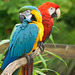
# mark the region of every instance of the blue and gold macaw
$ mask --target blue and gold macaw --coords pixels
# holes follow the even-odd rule
[[[15,30],[12,36],[11,41],[7,50],[5,59],[4,59],[1,69],[4,70],[8,64],[12,62],[17,59],[18,59],[23,55],[29,55],[35,50],[36,50],[38,42],[43,40],[42,39],[42,38],[44,34],[44,30],[43,26],[41,22],[42,22],[42,18],[40,13],[38,9],[36,7],[32,6],[26,6],[22,7],[19,11],[19,14],[20,22],[21,20],[22,24],[18,25]]]

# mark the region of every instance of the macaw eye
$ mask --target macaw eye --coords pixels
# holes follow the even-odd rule
[[[50,9],[52,10],[54,8],[51,7]]]
[[[49,12],[51,16],[55,11],[55,8],[51,7],[50,9],[49,7]]]

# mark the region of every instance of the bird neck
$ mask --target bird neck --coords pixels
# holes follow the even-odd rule
[[[26,18],[25,20],[24,18],[24,22],[23,20],[22,26],[27,26],[29,22],[30,24],[32,21]]]

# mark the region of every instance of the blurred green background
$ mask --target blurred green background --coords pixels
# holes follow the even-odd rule
[[[40,7],[38,6],[48,1],[51,2],[53,2],[59,5],[60,7],[61,12],[61,16],[59,20],[58,21],[56,17],[54,20],[54,24],[59,30],[60,31],[56,30],[53,26],[52,34],[53,34],[54,41],[55,43],[64,44],[73,44],[74,46],[75,42],[75,0],[0,0],[0,40],[7,39],[9,39],[11,32],[15,24],[19,23],[19,15],[18,11],[20,7],[28,5],[32,5],[38,7]],[[63,65],[60,60],[55,59],[52,63],[51,61],[51,65],[47,67],[55,69],[57,72],[61,72],[61,75],[72,75],[73,71],[75,74],[75,60],[71,60],[71,59],[66,60],[66,61],[70,67],[70,69],[68,71],[63,68],[66,66],[63,67]],[[59,68],[57,71],[57,66],[58,68],[60,65],[61,69]],[[48,39],[48,42],[51,43],[50,39]],[[49,75],[51,72],[48,73],[48,74]],[[56,74],[52,74],[50,75],[54,75]],[[63,71],[65,70],[65,72]],[[73,64],[70,64],[71,63]]]
[[[54,25],[58,27],[60,31],[57,31],[54,27],[52,31],[55,43],[70,44],[75,44],[75,20],[74,22],[75,18],[74,20],[75,16],[75,0],[0,0],[0,40],[9,38],[11,32],[13,27],[14,27],[15,24],[19,23],[19,15],[18,11],[20,7],[27,5],[32,5],[38,7],[40,6],[38,5],[40,5],[46,2],[46,1],[53,2],[59,5],[61,10],[61,16],[59,20],[57,22],[57,19],[54,19]]]

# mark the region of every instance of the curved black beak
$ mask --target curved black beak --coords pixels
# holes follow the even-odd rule
[[[57,17],[58,20],[59,18],[61,13],[59,7],[51,16],[51,18],[56,17]]]
[[[57,15],[56,10],[51,16],[51,18],[57,17]]]
[[[19,14],[19,17],[21,24],[24,20],[25,19],[27,18],[22,14]]]

